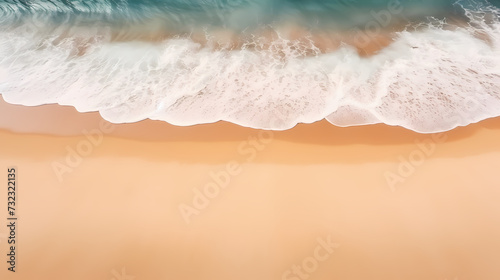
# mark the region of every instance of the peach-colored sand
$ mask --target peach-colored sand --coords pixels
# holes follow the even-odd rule
[[[300,279],[461,280],[500,279],[500,183],[499,176],[500,146],[500,119],[489,120],[440,135],[421,135],[401,128],[378,125],[364,127],[338,128],[324,122],[300,125],[290,131],[266,133],[226,123],[182,127],[151,121],[106,127],[97,113],[77,113],[73,108],[56,105],[25,108],[0,101],[0,179],[4,187],[0,193],[0,279],[84,279],[88,280],[155,279],[259,280]],[[18,193],[17,260],[15,273],[7,270],[7,230],[6,223],[7,169],[11,166],[17,166]],[[217,183],[210,174],[224,174],[227,184]],[[204,200],[198,196],[207,186],[212,192]],[[105,135],[101,139],[95,129],[101,128]],[[93,143],[88,140],[86,133],[93,135]],[[418,146],[415,141],[425,142],[425,146]],[[386,176],[391,176],[392,185],[387,182]],[[399,164],[409,158],[406,166]],[[187,211],[183,216],[178,207]],[[322,245],[330,240],[330,247]]]

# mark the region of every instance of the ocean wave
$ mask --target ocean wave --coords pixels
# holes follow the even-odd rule
[[[191,35],[180,35],[154,40],[114,40],[112,27],[99,22],[93,25],[56,25],[45,22],[32,24],[33,18],[0,30],[0,91],[7,102],[31,106],[52,103],[74,106],[79,112],[99,111],[104,118],[115,123],[136,122],[147,118],[184,126],[224,120],[248,127],[279,130],[289,129],[299,123],[309,123],[325,119],[338,126],[362,125],[380,123],[402,126],[418,132],[427,133],[444,131],[500,115],[500,26],[497,9],[490,5],[475,10],[463,9],[467,21],[459,25],[436,19],[409,26],[392,34],[393,42],[372,56],[361,56],[352,46],[344,44],[332,51],[324,51],[314,39],[290,39],[276,31],[272,41],[267,41],[256,35],[250,36],[238,47],[222,46],[208,34],[205,43],[196,42]]]

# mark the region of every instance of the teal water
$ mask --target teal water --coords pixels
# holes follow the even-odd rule
[[[392,17],[409,22],[423,20],[428,17],[462,16],[459,5],[473,6],[496,5],[484,0],[470,1],[440,0],[35,0],[0,0],[0,14],[4,18],[15,19],[19,20],[25,17],[35,16],[59,23],[69,21],[85,22],[98,20],[105,22],[133,23],[146,21],[154,19],[163,21],[166,27],[184,29],[195,26],[220,26],[237,29],[242,29],[284,21],[292,21],[307,27],[321,27],[325,26],[350,27],[354,25],[364,24],[373,18],[373,13],[389,12]]]

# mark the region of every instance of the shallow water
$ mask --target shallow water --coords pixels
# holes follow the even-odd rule
[[[108,120],[114,122],[134,122],[147,118],[163,120],[178,125],[190,125],[224,120],[251,127],[270,129],[288,129],[301,122],[310,123],[325,118],[336,125],[344,126],[379,123],[403,126],[419,132],[438,132],[500,115],[500,70],[498,9],[490,2],[414,1],[221,1],[4,1],[0,1],[0,91],[7,102],[32,106],[49,103],[71,105],[82,111],[98,111]]]

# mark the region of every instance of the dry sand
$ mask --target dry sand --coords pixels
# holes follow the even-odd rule
[[[500,190],[499,186],[500,134],[500,119],[493,119],[436,136],[417,134],[401,128],[378,125],[362,127],[338,128],[324,122],[300,125],[289,131],[266,133],[226,123],[181,127],[153,121],[103,127],[103,138],[96,132],[102,121],[97,113],[78,113],[73,108],[54,105],[27,107],[6,104],[0,101],[0,178],[4,187],[0,193],[0,258],[1,262],[0,279],[90,279],[94,280],[151,279],[265,280],[298,279],[463,280],[500,279]],[[17,260],[15,274],[7,270],[7,231],[6,222],[7,170],[9,166],[17,166]],[[216,183],[210,173],[230,172],[228,185],[215,192]],[[197,196],[208,184],[214,192],[204,200]],[[196,213],[187,218],[180,214],[179,205]],[[399,180],[391,187],[385,178],[389,174]],[[296,265],[302,270],[296,275],[286,272]],[[320,247],[330,238],[334,246]],[[425,141],[425,152],[415,141]],[[85,131],[96,137],[89,141]],[[405,167],[399,163],[409,158]]]

